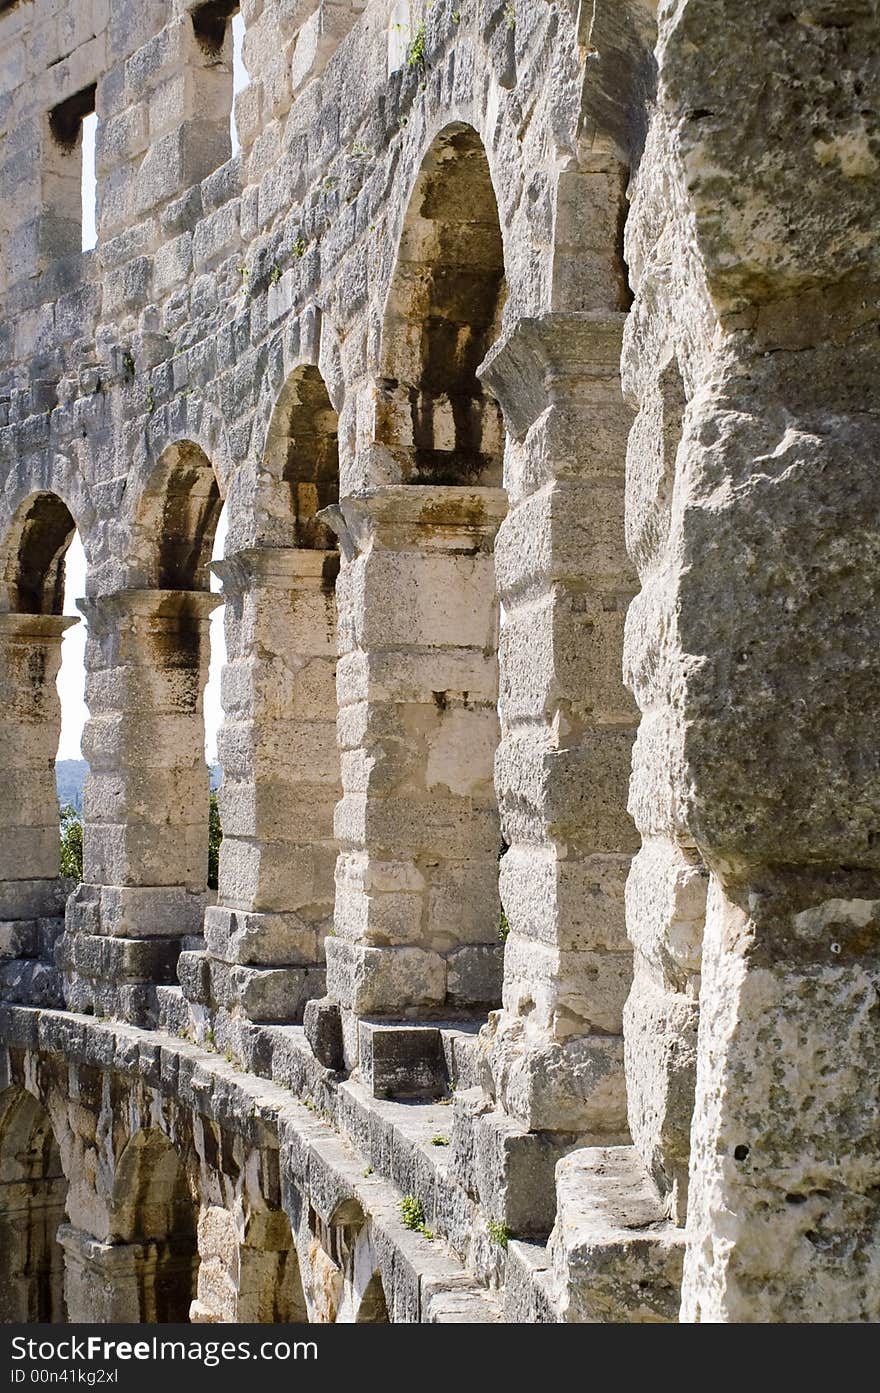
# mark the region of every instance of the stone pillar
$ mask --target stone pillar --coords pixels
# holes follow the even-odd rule
[[[505,468],[512,508],[497,537],[496,572],[505,619],[500,646],[502,739],[496,763],[496,784],[507,851],[501,863],[501,894],[510,930],[505,950],[503,1006],[483,1032],[494,1096],[505,1112],[530,1132],[555,1134],[561,1145],[613,1143],[627,1137],[621,1014],[631,980],[631,953],[624,924],[624,884],[638,840],[625,806],[637,711],[621,679],[623,624],[635,581],[625,549],[623,515],[626,438],[631,418],[620,393],[619,362],[623,314],[601,311],[521,320],[485,361],[481,374],[502,403],[510,438]]]
[[[69,1007],[119,1015],[137,1025],[156,1020],[155,984],[175,981],[177,960],[184,937],[201,933],[206,897],[208,838],[208,773],[204,758],[203,695],[209,660],[208,616],[222,598],[203,592],[132,590],[79,602],[89,624],[86,697],[90,712],[82,745],[90,766],[84,797],[84,882],[70,899],[62,953]]]
[[[64,906],[71,884],[60,877],[60,842],[55,767],[60,732],[61,712],[55,681],[60,668],[62,635],[77,619],[57,616],[8,613],[0,615],[0,764],[6,795],[0,802],[0,992],[6,999],[60,1006],[62,985],[53,965],[54,944],[63,926]]]
[[[380,487],[324,511],[340,535],[343,558],[338,584],[340,655],[337,673],[343,798],[337,810],[336,831],[340,841],[334,935],[326,943],[328,992],[343,1008],[346,1063],[358,1064],[358,1019],[426,1021],[470,1014],[497,1001],[500,989],[499,905],[497,883],[500,830],[491,773],[497,740],[497,612],[492,555],[495,533],[507,506],[502,489],[401,485]]]
[[[63,1299],[63,1258],[55,1236],[64,1217],[67,1185],[63,1177],[41,1180],[0,1181],[0,1319],[3,1323],[62,1322],[66,1320]]]
[[[63,1246],[65,1263],[64,1292],[69,1322],[74,1323],[148,1324],[187,1321],[194,1288],[198,1258],[193,1251],[173,1252],[166,1240],[146,1240],[142,1242],[112,1243],[100,1240],[66,1223],[58,1230],[58,1241]]]
[[[218,904],[206,912],[207,981],[193,987],[213,1005],[254,1021],[301,1021],[305,1001],[324,993],[324,939],[333,922],[335,847],[332,816],[341,791],[336,732],[336,551],[276,548],[244,551],[212,568],[223,578],[228,659],[222,678],[224,718],[219,740],[223,777],[219,798],[224,839],[221,847]],[[186,957],[180,968],[182,980],[200,966]]]

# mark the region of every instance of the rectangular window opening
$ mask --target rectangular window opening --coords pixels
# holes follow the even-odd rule
[[[192,11],[192,22],[195,36],[209,67],[223,68],[226,74],[231,73],[231,81],[226,89],[227,96],[223,106],[228,112],[230,155],[234,157],[240,148],[235,121],[235,95],[248,85],[249,79],[243,60],[244,21],[241,15],[238,0],[208,0]]]
[[[50,181],[53,215],[59,231],[56,244],[63,255],[92,249],[97,243],[96,217],[97,189],[95,156],[97,123],[95,108],[96,84],[92,84],[55,107],[49,114],[49,127],[55,148],[49,152],[46,174]]]
[[[93,249],[97,243],[97,199],[96,154],[97,115],[93,112],[84,117],[82,125],[82,168],[81,191],[81,247],[84,252]]]

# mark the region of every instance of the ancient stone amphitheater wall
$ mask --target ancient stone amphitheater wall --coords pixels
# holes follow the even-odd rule
[[[241,0],[248,85],[233,95],[231,0],[8,0],[0,5],[0,1242],[0,1316],[9,1321],[804,1321],[877,1319],[879,787],[873,696],[877,674],[877,0],[816,0],[800,9],[763,0],[434,1]],[[84,877],[76,887],[59,877],[56,791],[64,556],[77,530],[87,558]],[[208,791],[203,712],[211,611],[225,602],[219,889],[207,890]],[[81,251],[82,126],[96,113],[97,247]],[[225,504],[225,559],[210,561]]]

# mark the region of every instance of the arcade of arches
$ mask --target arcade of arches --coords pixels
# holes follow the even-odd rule
[[[400,4],[241,1],[249,84],[233,98],[238,152],[229,159],[231,5],[117,3],[93,8],[72,53],[56,54],[31,5],[0,6],[0,150],[0,515],[0,1320],[267,1322],[878,1320],[877,1010],[880,818],[872,697],[877,689],[876,384],[867,339],[872,291],[867,5],[827,23],[724,0],[544,2],[408,5],[414,46],[401,40]],[[86,553],[84,872],[76,885],[60,875],[56,786],[65,555],[76,532]],[[223,604],[220,873],[209,889],[205,699],[212,613]],[[97,247],[72,251],[82,112],[97,115]],[[72,0],[45,0],[54,33],[71,33]],[[835,98],[810,98],[804,71],[836,74]]]

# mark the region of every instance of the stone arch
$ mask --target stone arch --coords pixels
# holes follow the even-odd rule
[[[354,1323],[391,1323],[382,1278],[380,1272],[374,1272],[363,1293]]]
[[[135,1285],[140,1321],[154,1323],[187,1322],[190,1317],[190,1306],[195,1296],[198,1265],[196,1193],[178,1149],[162,1131],[152,1128],[138,1131],[126,1145],[117,1165],[109,1212],[109,1242],[115,1245],[125,1245],[130,1253],[130,1279]]]
[[[294,525],[295,546],[311,550],[330,550],[335,544],[333,533],[315,516],[319,509],[339,502],[339,482],[338,415],[332,404],[323,375],[317,366],[303,363],[290,374],[280,392],[267,435],[264,462],[275,479],[282,481],[289,491],[289,506]]]
[[[207,894],[209,827],[209,780],[204,758],[203,695],[208,673],[210,651],[209,618],[221,599],[210,592],[209,562],[222,503],[218,479],[204,448],[190,437],[167,444],[135,509],[127,586],[92,597],[84,607],[90,630],[86,683],[89,712],[83,747],[91,769],[85,787],[84,879],[68,906],[65,940],[65,987],[68,1006],[122,1016],[139,1025],[154,1024],[159,1010],[155,986],[174,983],[183,936],[201,931]],[[123,986],[98,956],[77,951],[74,934],[92,934],[102,921],[106,932],[155,942],[134,978]],[[106,739],[108,727],[118,732],[118,738]]]
[[[411,483],[500,485],[504,434],[500,410],[477,376],[477,369],[499,333],[506,291],[503,241],[489,165],[481,139],[472,126],[457,121],[443,128],[430,145],[415,181],[402,228],[395,267],[385,307],[376,406],[376,441],[388,451],[400,480]]]
[[[53,491],[42,491],[32,494],[19,506],[4,540],[0,563],[2,567],[2,583],[10,612],[37,615],[60,615],[62,610],[64,581],[64,559],[76,528],[76,523],[66,503]]]
[[[373,1241],[372,1228],[357,1198],[350,1198],[336,1207],[327,1224],[321,1226],[322,1241],[327,1255],[340,1275],[335,1318],[337,1323],[389,1323],[389,1315],[379,1258]]]
[[[67,1321],[63,1292],[64,1276],[63,1251],[57,1239],[58,1227],[64,1222],[67,1188],[59,1148],[48,1113],[32,1095],[15,1087],[0,1095],[0,1322],[55,1323]]]
[[[161,590],[205,591],[209,588],[209,564],[214,534],[222,505],[221,493],[212,463],[201,446],[188,438],[168,445],[162,453],[140,506],[138,528],[147,543],[146,566],[148,583]]]

